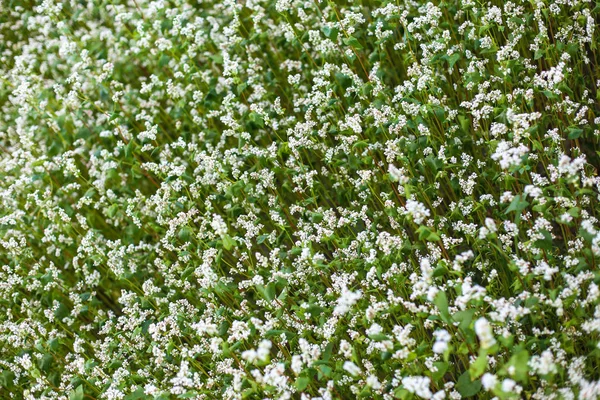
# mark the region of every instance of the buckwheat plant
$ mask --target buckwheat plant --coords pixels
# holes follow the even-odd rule
[[[0,399],[237,399],[596,399],[600,397],[600,37],[600,3],[587,0],[355,0],[63,0],[0,0]]]

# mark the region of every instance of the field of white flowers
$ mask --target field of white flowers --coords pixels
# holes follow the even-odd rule
[[[575,399],[600,399],[600,3],[587,0],[189,0],[0,0],[0,399],[207,399]]]

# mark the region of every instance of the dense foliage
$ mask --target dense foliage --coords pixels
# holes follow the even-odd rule
[[[599,40],[600,4],[584,0],[440,1],[169,0],[5,1],[0,2],[0,397],[18,399],[411,399],[476,398],[593,399],[600,397],[600,238],[599,203],[600,67]]]

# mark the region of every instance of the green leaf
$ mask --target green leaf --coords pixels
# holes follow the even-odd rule
[[[482,385],[480,380],[472,380],[470,376],[469,371],[465,371],[459,378],[456,387],[459,393],[464,397],[470,397],[476,395],[481,389]]]
[[[129,159],[131,157],[133,149],[133,140],[130,140],[127,145],[126,145],[124,150],[125,158]]]
[[[69,400],[83,400],[84,396],[84,392],[83,387],[82,385],[79,385],[76,389],[71,392],[69,396]]]
[[[248,87],[248,83],[242,83],[237,85],[236,90],[238,95],[241,95],[244,90]]]
[[[441,240],[441,238],[438,234],[434,232],[429,232],[431,233],[427,236],[426,240],[432,242],[436,242]]]
[[[163,67],[165,66],[169,63],[169,59],[170,60],[168,56],[164,54],[162,54],[159,60],[159,67]]]
[[[471,379],[475,379],[480,377],[486,369],[488,361],[486,352],[482,350],[479,355],[477,359],[469,367],[469,372]]]
[[[440,236],[436,233],[432,231],[426,226],[422,225],[417,229],[417,233],[419,233],[419,240],[433,241],[437,241],[441,240]]]
[[[265,338],[276,337],[274,336],[279,336],[282,334],[284,334],[289,338],[297,335],[298,334],[290,331],[278,329],[273,329],[275,330],[270,330],[265,333]]]
[[[449,56],[448,56],[447,60],[449,65],[449,68],[452,69],[456,63],[460,58],[460,53],[457,52],[453,54]]]
[[[445,292],[443,291],[439,291],[436,296],[434,300],[434,303],[439,310],[440,311],[440,315],[443,321],[447,323],[451,323],[451,318],[449,312],[448,304],[448,300]]]
[[[329,360],[331,356],[334,345],[334,343],[333,342],[329,342],[326,347],[322,355],[322,359],[325,361],[329,361]]]
[[[439,264],[438,264],[436,268],[434,270],[432,274],[432,277],[437,277],[444,276],[448,271],[448,270],[445,265]]]
[[[305,376],[299,376],[296,380],[295,385],[297,390],[299,391],[303,391],[308,386],[310,382],[310,378],[309,378]]]
[[[274,300],[276,296],[276,293],[275,284],[272,282],[268,284],[265,289],[265,296],[268,301],[270,301]]]
[[[534,56],[534,60],[537,60],[543,57],[545,53],[545,50],[543,49],[538,49],[537,51],[536,49]]]
[[[251,112],[249,115],[249,117],[250,121],[262,128],[263,126],[264,128],[264,120],[262,115],[255,112]]]
[[[424,226],[420,226],[417,230],[417,233],[419,233],[419,240],[423,240],[426,239],[431,232],[428,227]]]
[[[214,54],[209,56],[209,58],[213,60],[213,62],[217,64],[221,64],[223,63],[223,59],[221,55],[219,54]]]
[[[519,351],[512,356],[507,364],[506,369],[513,367],[514,368],[514,372],[513,376],[516,381],[525,382],[528,378],[528,367],[529,355],[528,350],[524,349]]]
[[[369,335],[369,337],[371,340],[378,341],[382,341],[389,340],[389,338],[387,335],[383,334],[379,333],[381,334],[375,334]]]
[[[143,388],[142,387],[138,387],[135,391],[125,396],[124,400],[135,400],[144,399],[148,397],[149,396],[146,396]]]
[[[519,212],[525,209],[529,206],[530,203],[524,200],[521,195],[516,195],[513,199],[511,203],[505,212],[506,215],[512,211],[516,211]]]
[[[403,400],[411,398],[411,393],[407,390],[401,387],[399,387],[394,390],[394,396],[399,399]]]
[[[275,288],[275,284],[271,282],[266,286],[260,285],[256,285],[256,289],[264,299],[270,302],[274,300],[276,295]]]
[[[227,234],[223,236],[222,241],[224,248],[229,251],[230,250],[236,245],[236,241],[228,235]]]
[[[551,252],[553,251],[553,245],[552,240],[551,233],[544,229],[543,229],[539,231],[541,232],[544,237],[544,239],[537,240],[535,243],[536,247],[537,247],[546,251]]]
[[[553,100],[558,98],[558,96],[554,93],[550,91],[546,90],[542,91],[542,92],[548,99]]]
[[[354,150],[361,150],[368,147],[369,143],[366,141],[359,141],[355,143],[354,144],[352,147]]]
[[[188,226],[185,226],[181,228],[178,233],[178,238],[184,242],[188,242],[192,236],[193,234],[193,230],[192,228]]]
[[[348,36],[350,37],[344,39],[343,42],[345,44],[359,50],[362,49],[363,49],[363,47],[355,37],[351,36]]]
[[[51,351],[57,351],[59,347],[59,343],[58,339],[54,339],[56,338],[49,340],[47,344]]]
[[[177,398],[183,398],[181,399],[190,398],[197,398],[199,394],[194,391],[189,391],[185,393],[183,393],[178,395]]]
[[[45,354],[42,358],[39,363],[39,368],[44,372],[49,372],[50,368],[53,364],[54,358],[51,354]]]
[[[326,26],[325,26],[321,28],[321,30],[326,37],[335,42],[337,38],[339,30],[338,29],[338,28],[333,27],[333,28]]]
[[[332,373],[332,368],[327,365],[319,365],[318,368],[320,373],[319,374],[319,378],[320,380],[323,376],[327,377],[330,377]]]
[[[450,365],[446,362],[435,362],[434,365],[437,369],[438,370],[432,373],[432,378],[434,382],[441,380],[444,376]]]
[[[13,387],[14,387],[14,382],[15,376],[14,372],[13,372],[9,370],[4,370],[0,376],[0,385],[5,388],[9,389]]]
[[[323,219],[323,214],[321,213],[311,213],[310,219],[311,217],[311,222],[316,223],[320,223]]]
[[[261,244],[267,239],[271,236],[269,235],[259,235],[257,238],[257,244]]]
[[[571,127],[572,128],[569,128],[568,138],[573,140],[577,139],[582,135],[583,131],[583,129]]]
[[[467,309],[469,310],[459,311],[454,314],[453,319],[457,322],[459,322],[459,326],[458,326],[460,330],[465,331],[468,329],[473,318],[475,311],[474,309]]]
[[[118,204],[112,204],[109,208],[107,212],[107,214],[109,218],[113,218],[116,214],[118,210]]]
[[[181,277],[182,280],[186,280],[195,270],[195,267],[191,266],[187,268],[186,268],[182,274]]]

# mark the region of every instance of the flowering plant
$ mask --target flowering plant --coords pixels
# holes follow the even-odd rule
[[[0,393],[2,399],[315,399],[597,399],[600,395],[600,274],[596,257],[600,257],[600,153],[598,149],[600,110],[599,4],[588,1],[440,1],[165,0],[5,1],[0,1]]]

